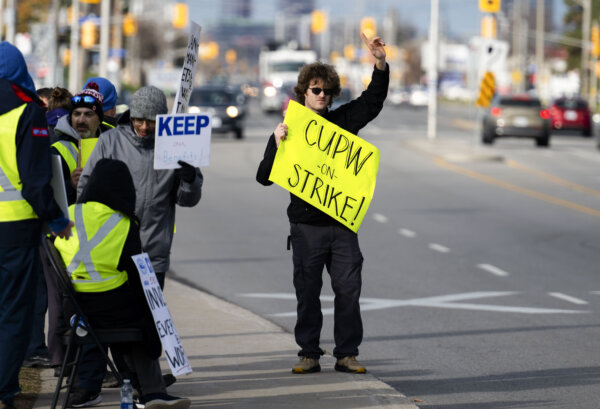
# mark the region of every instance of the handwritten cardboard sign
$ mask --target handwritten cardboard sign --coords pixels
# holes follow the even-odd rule
[[[173,169],[181,167],[177,162],[181,160],[195,167],[208,166],[209,162],[212,122],[212,116],[209,112],[204,114],[183,114],[157,115],[155,134],[154,169]]]
[[[185,113],[187,110],[191,93],[194,83],[194,76],[197,69],[199,52],[201,27],[196,23],[192,21],[190,23],[190,32],[186,54],[186,56],[182,70],[181,79],[174,102],[172,113]]]
[[[379,150],[374,146],[334,124],[294,101],[290,101],[284,121],[288,127],[288,136],[279,146],[269,179],[346,226],[353,231],[357,232],[368,209],[374,192],[380,157]]]
[[[192,368],[186,355],[176,330],[161,289],[152,266],[151,262],[147,253],[131,256],[138,270],[146,299],[151,310],[162,346],[171,371],[174,376],[187,374],[192,372]]]

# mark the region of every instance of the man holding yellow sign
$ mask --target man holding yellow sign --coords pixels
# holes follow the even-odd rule
[[[304,66],[299,73],[298,82],[294,90],[298,104],[290,103],[284,122],[277,125],[269,140],[257,173],[257,181],[266,186],[276,183],[291,192],[291,201],[287,211],[291,226],[288,241],[293,247],[294,279],[297,302],[296,342],[302,348],[299,352],[300,361],[291,371],[295,373],[320,372],[319,358],[325,352],[320,347],[320,334],[323,320],[320,301],[323,266],[327,267],[335,295],[334,310],[335,369],[342,372],[365,373],[366,369],[356,359],[363,332],[359,301],[361,286],[362,257],[356,233],[365,214],[373,194],[379,159],[378,149],[354,135],[380,113],[388,91],[389,68],[386,62],[385,43],[378,37],[369,40],[361,33],[362,39],[376,61],[370,84],[358,98],[334,110],[329,110],[333,100],[340,92],[340,79],[333,66],[317,62]]]

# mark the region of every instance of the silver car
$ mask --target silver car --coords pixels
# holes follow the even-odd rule
[[[538,98],[527,95],[497,95],[493,99],[483,118],[482,135],[481,139],[483,144],[493,144],[496,138],[511,137],[534,138],[537,147],[547,147],[550,143],[550,131],[551,127],[550,118],[550,111],[542,106],[541,102]]]

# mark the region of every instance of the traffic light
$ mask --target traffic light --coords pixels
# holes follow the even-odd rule
[[[490,101],[494,94],[495,90],[495,79],[493,73],[487,71],[484,75],[481,82],[479,95],[476,102],[477,106],[482,107],[489,107]]]
[[[188,5],[185,3],[176,3],[174,6],[172,24],[174,28],[181,29],[187,27],[188,23]]]
[[[237,60],[237,52],[233,49],[228,49],[225,54],[225,59],[228,64],[233,65]]]
[[[328,22],[326,13],[320,10],[314,10],[311,14],[311,32],[314,34],[318,34],[326,30]]]
[[[348,44],[344,46],[343,53],[345,58],[350,61],[354,61],[355,57],[356,54],[354,45],[350,44]]]
[[[592,26],[591,31],[591,44],[592,42],[591,55],[597,59],[600,55],[600,27],[597,23]]]
[[[499,0],[479,0],[479,7],[480,11],[490,13],[496,13],[496,12],[500,11],[500,5],[501,1]]]
[[[81,25],[81,46],[86,49],[88,49],[92,47],[96,44],[97,40],[97,33],[95,24],[89,20],[85,20]]]
[[[363,34],[369,39],[373,38],[376,35],[377,31],[377,24],[375,19],[371,17],[365,17],[361,19],[360,29]]]
[[[130,13],[127,13],[123,18],[123,35],[128,37],[135,36],[137,33],[138,29],[137,25],[137,21],[134,15]]]

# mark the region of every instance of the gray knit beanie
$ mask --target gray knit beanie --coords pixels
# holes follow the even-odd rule
[[[133,95],[130,104],[130,117],[133,118],[145,119],[155,121],[157,115],[164,114],[168,112],[166,97],[164,93],[159,88],[152,86],[146,86],[137,90]]]

